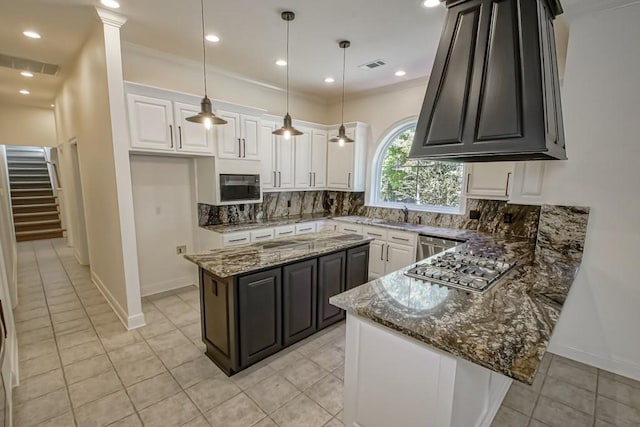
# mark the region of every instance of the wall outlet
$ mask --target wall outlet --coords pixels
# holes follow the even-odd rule
[[[287,207],[290,208],[291,208],[292,204],[291,205],[291,200],[288,200],[287,203]]]
[[[245,206],[246,205],[243,204],[239,205],[239,210],[240,212],[244,212],[245,208]]]
[[[178,255],[185,254],[187,250],[187,246],[186,245],[176,246],[176,252]]]
[[[480,211],[476,210],[471,210],[470,213],[470,219],[473,220],[479,220],[480,218]]]
[[[512,224],[513,222],[513,214],[511,213],[505,213],[503,222],[506,224]]]

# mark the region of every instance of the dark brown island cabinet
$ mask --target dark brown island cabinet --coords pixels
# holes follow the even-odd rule
[[[350,289],[368,282],[369,243],[367,244],[305,260],[266,269],[262,271],[221,279],[200,267],[200,284],[202,319],[202,336],[207,348],[205,353],[228,375],[232,375],[273,354],[345,318],[345,312],[329,304],[329,298]]]

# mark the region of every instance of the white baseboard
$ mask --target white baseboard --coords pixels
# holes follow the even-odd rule
[[[553,345],[548,349],[551,353],[595,367],[610,372],[629,378],[640,381],[640,364],[635,361],[619,359],[613,356],[605,357],[586,352],[582,350],[573,347],[560,345]]]
[[[181,278],[173,279],[161,282],[157,282],[152,284],[141,284],[141,295],[144,297],[152,295],[181,288],[192,285],[198,286],[198,282],[191,276],[187,276]]]
[[[122,307],[102,281],[92,269],[91,271],[91,277],[92,281],[105,298],[119,319],[128,330],[138,328],[145,325],[144,317],[144,313],[139,313],[129,316],[126,310]]]

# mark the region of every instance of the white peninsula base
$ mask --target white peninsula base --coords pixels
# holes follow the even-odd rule
[[[499,408],[513,380],[500,374],[448,354],[370,321],[355,315],[347,314],[345,377],[344,382],[344,425],[351,427],[489,427]]]

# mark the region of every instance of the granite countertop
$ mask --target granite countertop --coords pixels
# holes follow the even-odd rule
[[[319,220],[330,218],[328,214],[306,214],[304,215],[299,215],[284,217],[269,219],[263,219],[245,223],[236,223],[207,226],[203,226],[202,228],[219,233],[228,233],[271,227],[281,226]]]
[[[189,254],[184,257],[207,271],[222,279],[263,269],[315,257],[326,254],[365,244],[373,239],[364,236],[352,234],[345,234],[332,231],[323,232],[278,239],[234,247],[227,247],[200,254]]]
[[[478,234],[473,231],[461,229],[452,229],[416,224],[397,222],[380,219],[356,216],[344,216],[342,217],[332,217],[331,219],[336,221],[367,226],[374,226],[417,233],[425,235],[455,240],[464,241]]]
[[[451,354],[528,384],[532,383],[547,347],[554,327],[558,321],[563,305],[578,269],[581,255],[563,255],[569,252],[561,246],[545,245],[545,236],[538,238],[538,245],[534,241],[480,234],[466,231],[467,242],[451,250],[502,256],[518,264],[492,290],[483,295],[471,294],[407,277],[403,274],[413,265],[331,298],[330,302],[334,305]],[[558,228],[557,233],[567,233],[566,229]]]

